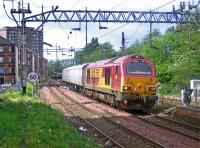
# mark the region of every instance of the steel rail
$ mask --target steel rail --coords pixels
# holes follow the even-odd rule
[[[189,125],[189,124],[178,121],[171,119],[167,118],[157,115],[155,115],[156,117],[162,119],[160,120],[164,120],[169,121],[174,123],[179,124],[188,128],[190,128],[196,130],[200,130],[200,128],[195,126]]]
[[[196,137],[190,135],[177,130],[173,128],[168,127],[163,125],[150,120],[151,119],[146,119],[136,115],[133,115],[131,116],[142,120],[151,124],[153,124],[160,127],[174,132],[187,137],[192,139],[195,140],[199,141],[200,139]]]
[[[68,109],[68,111],[69,111],[74,115],[78,117],[90,126],[96,130],[101,134],[111,141],[116,145],[121,148],[124,148],[124,146],[123,146],[109,136],[105,133],[99,129],[94,125],[92,124],[88,121],[83,118],[82,119],[79,115]],[[65,108],[66,109],[69,104],[68,103],[66,104],[61,97],[60,98],[50,86],[49,89],[52,95],[58,100],[59,100],[59,101]]]

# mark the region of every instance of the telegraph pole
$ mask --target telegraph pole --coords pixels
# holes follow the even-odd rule
[[[86,19],[86,27],[85,25],[86,29],[85,27],[86,31],[86,43],[85,47],[87,47],[87,43],[88,37],[87,39],[88,33],[88,29],[87,22],[88,24],[87,19],[87,6],[86,9],[86,17],[85,15]]]
[[[191,13],[189,9],[189,39],[188,37],[189,43],[189,50],[191,50]],[[190,10],[191,8],[190,2],[189,1],[188,6]]]
[[[149,39],[150,47],[152,47],[152,19],[151,10],[150,13],[150,28]]]
[[[122,33],[122,38],[121,42],[122,46],[121,49],[122,47],[122,55],[125,55],[125,36],[123,31]]]

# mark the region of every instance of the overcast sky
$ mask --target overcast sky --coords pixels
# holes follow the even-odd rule
[[[40,13],[42,4],[45,7],[44,11],[50,10],[52,6],[58,5],[60,10],[77,10],[82,9],[83,11],[87,7],[88,10],[119,10],[142,11],[147,11],[152,10],[161,6],[169,2],[173,2],[157,10],[158,11],[172,11],[172,5],[174,5],[178,8],[181,0],[24,0],[25,3],[30,3],[32,13],[31,15]],[[101,23],[101,26],[105,26],[109,28],[106,30],[99,30],[99,23],[88,23],[88,41],[89,43],[92,37],[98,37],[100,43],[106,42],[110,42],[117,51],[121,45],[121,33],[124,32],[127,40],[126,46],[128,46],[136,40],[141,40],[149,31],[149,24],[131,23],[120,28],[119,27],[125,25],[122,23]],[[44,27],[44,41],[51,44],[55,46],[56,44],[64,48],[71,48],[69,47],[78,48],[83,48],[85,44],[85,25],[83,22],[81,25],[81,31],[72,31],[72,34],[70,34],[71,28],[75,27],[79,27],[79,23],[47,23]],[[5,10],[3,8],[3,0],[1,0],[0,9],[0,27],[9,26],[15,26],[16,24],[6,16]],[[152,28],[159,28],[162,33],[173,24],[154,24]],[[6,10],[10,17],[10,10],[12,6],[12,2],[5,1]],[[66,53],[65,52],[66,56],[59,55],[59,59],[64,59],[69,58],[70,53]],[[55,56],[44,54],[45,58],[50,59],[55,59]],[[27,23],[27,26],[36,27],[40,24],[32,23]],[[14,7],[17,8],[17,2],[20,0],[14,0]],[[197,2],[197,0],[187,0],[184,2],[193,2]]]

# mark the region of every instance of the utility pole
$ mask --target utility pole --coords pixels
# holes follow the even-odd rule
[[[190,10],[191,6],[189,1],[188,5],[189,9],[189,39],[188,37],[189,43],[189,50],[191,50],[191,14]]]
[[[88,32],[87,33],[88,29],[87,22],[88,24],[87,19],[87,6],[86,8],[86,27],[85,25],[86,29],[85,27],[86,31],[86,43],[85,47],[87,47],[87,42],[88,38],[87,40]]]
[[[123,31],[122,33],[122,41],[121,39],[122,48],[121,46],[122,51],[122,55],[125,55],[125,36]]]
[[[150,28],[149,39],[150,47],[152,47],[152,19],[151,10],[150,13]]]
[[[57,46],[57,42],[56,44],[56,62],[58,62],[58,48],[61,48]]]

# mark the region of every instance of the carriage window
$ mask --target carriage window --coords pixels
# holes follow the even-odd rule
[[[147,63],[143,62],[129,62],[131,63],[127,63],[126,68],[127,73],[130,74],[151,74],[151,65]]]
[[[110,68],[106,68],[105,71],[105,85],[110,85]]]
[[[90,70],[91,69],[87,70],[87,82],[89,85],[90,81]]]

